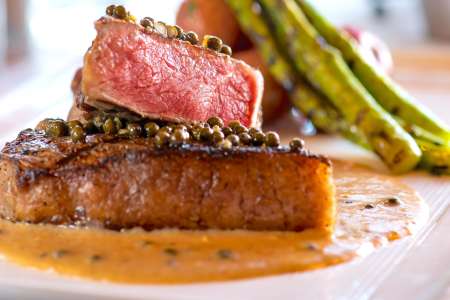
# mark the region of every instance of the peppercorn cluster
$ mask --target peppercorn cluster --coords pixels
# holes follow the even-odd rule
[[[192,31],[184,32],[183,29],[176,25],[169,25],[161,21],[156,21],[152,18],[146,17],[140,21],[140,25],[145,28],[146,31],[159,33],[163,37],[186,41],[193,45],[200,45],[200,41],[198,35]],[[209,35],[204,35],[201,45],[206,48],[230,56],[232,55],[232,51],[231,47],[223,43],[221,39],[215,36]],[[111,5],[106,8],[106,15],[119,19],[135,22],[135,18],[121,5]]]
[[[264,132],[256,128],[247,128],[238,121],[230,121],[226,126],[221,118],[217,117],[211,117],[206,122],[180,123],[167,122],[145,119],[135,120],[131,120],[112,114],[101,113],[82,123],[76,120],[66,122],[60,119],[44,119],[36,126],[35,130],[45,132],[46,136],[54,138],[69,136],[73,142],[85,142],[86,136],[92,134],[103,134],[120,138],[151,138],[157,147],[162,147],[166,145],[175,146],[197,143],[213,146],[226,150],[241,146],[259,146],[276,148],[280,146],[280,137],[275,131]],[[289,143],[291,150],[299,150],[304,148],[304,143],[301,139],[295,138]]]

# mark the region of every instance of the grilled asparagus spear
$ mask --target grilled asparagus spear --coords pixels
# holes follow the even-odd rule
[[[292,69],[282,56],[275,43],[267,26],[259,14],[258,7],[253,0],[226,0],[229,5],[234,12],[242,28],[251,38],[256,44],[261,55],[268,67],[272,75],[287,91],[291,91],[294,87],[294,83],[296,80],[296,75]]]
[[[371,147],[387,164],[394,172],[405,172],[414,168],[419,161],[421,152],[414,140],[397,124],[393,118],[380,107],[359,81],[355,78],[338,51],[324,42],[316,31],[307,20],[294,0],[282,0],[278,1],[264,0],[259,0],[263,10],[266,21],[274,27],[278,41],[290,41],[282,44],[287,49],[296,69],[304,75],[312,83],[319,88],[338,109],[346,123],[356,127],[366,138]]]
[[[354,142],[366,148],[369,148],[365,137],[356,129],[344,121],[339,113],[334,106],[330,104],[326,98],[318,92],[307,82],[301,79],[301,75],[294,71],[287,62],[288,58],[283,55],[274,40],[267,25],[261,17],[259,13],[259,7],[254,5],[253,0],[226,0],[234,11],[243,29],[253,40],[258,47],[273,76],[287,89],[291,91],[290,96],[294,106],[308,116],[316,127],[328,133],[340,133]],[[429,140],[436,144],[437,140],[442,142],[442,139],[431,136],[419,128],[411,127],[407,130],[417,139],[422,138],[425,142],[420,143],[424,153],[421,166],[427,169],[435,172],[447,170],[445,166],[449,166],[448,157],[446,162],[444,148],[440,148],[433,145],[427,147],[424,145],[431,145],[425,141]],[[403,122],[401,126],[406,126]]]
[[[345,60],[356,76],[382,107],[390,113],[399,117],[408,125],[414,125],[422,128],[430,133],[445,139],[450,140],[450,131],[446,124],[425,107],[421,105],[404,90],[377,68],[371,65],[362,55],[351,38],[337,28],[327,20],[306,0],[295,0],[302,10],[305,15],[322,37],[324,37],[329,44],[340,50]]]
[[[357,143],[367,147],[367,143],[362,135],[347,125],[338,111],[318,92],[307,82],[301,78],[302,76],[289,65],[286,58],[276,44],[267,25],[259,13],[259,7],[255,5],[253,0],[226,0],[235,13],[243,30],[250,36],[257,46],[273,77],[288,90],[291,101],[295,107],[308,117],[317,128],[328,133],[341,133],[347,138]]]
[[[253,0],[226,0],[234,11],[243,29],[255,42],[272,75],[281,84],[290,92],[290,96],[294,104],[301,104],[298,107],[304,114],[309,116],[316,127],[327,132],[336,133],[339,129],[331,127],[338,123],[338,113],[332,109],[320,108],[320,113],[315,113],[319,103],[324,102],[319,94],[310,86],[300,78],[299,74],[295,74],[295,72],[288,64],[280,52],[272,37],[268,27],[256,10]]]
[[[298,83],[291,94],[291,101],[295,107],[301,111],[304,115],[308,117],[317,128],[327,133],[338,133],[340,134],[349,140],[367,149],[371,149],[365,136],[354,126],[349,125],[342,117],[338,110],[325,98],[306,82],[304,81]]]
[[[396,120],[405,130],[413,136],[422,151],[422,158],[419,166],[434,173],[445,174],[450,174],[450,141],[443,122],[420,106],[408,100],[410,97],[404,93],[392,83],[394,88],[387,93],[392,97],[386,100],[386,94],[381,97],[385,102],[392,98],[399,103],[399,106],[408,107],[401,112],[397,111],[397,115]],[[306,0],[296,0],[314,26],[318,29],[319,33],[325,37],[331,44],[343,52],[344,58],[349,62],[353,62],[352,67],[353,71],[365,70],[371,79],[365,82],[359,77],[364,84],[369,85],[374,81],[382,80],[384,84],[390,85],[391,80],[383,75],[376,69],[367,63],[355,47],[345,34],[340,32],[317,12]],[[417,121],[418,125],[412,123],[404,118],[402,120],[402,113],[406,113],[410,120]],[[434,128],[441,128],[430,133],[425,128],[429,129]],[[395,99],[403,95],[408,98]],[[429,123],[423,128],[418,126]],[[381,104],[387,109],[390,108],[385,106],[383,101]],[[435,132],[441,133],[436,136]],[[391,96],[395,93],[395,97]]]
[[[422,168],[427,170],[434,174],[439,175],[450,175],[450,147],[443,145],[436,145],[428,141],[420,139],[416,139],[423,153],[421,161],[419,166]]]
[[[422,128],[415,125],[412,125],[408,124],[398,117],[396,117],[397,122],[417,141],[418,140],[424,140],[429,142],[435,145],[442,146],[446,146],[450,147],[450,141],[447,140],[433,134],[427,131]]]

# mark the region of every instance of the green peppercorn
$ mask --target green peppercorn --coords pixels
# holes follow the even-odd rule
[[[304,145],[304,141],[299,138],[294,138],[290,141],[289,145],[291,150],[294,151],[300,150],[304,148],[305,144]]]
[[[201,141],[201,138],[200,131],[195,131],[191,132],[191,134],[192,140],[197,141]]]
[[[130,137],[130,131],[128,129],[124,128],[123,129],[119,129],[117,134],[119,137],[126,138]]]
[[[193,45],[197,45],[199,43],[199,39],[197,34],[195,32],[189,31],[184,34],[183,39],[189,42]]]
[[[193,128],[190,130],[190,134],[193,140],[196,141],[200,141],[201,139],[201,134],[200,136],[201,129],[199,128]]]
[[[119,19],[126,19],[128,15],[128,14],[124,6],[120,5],[119,5],[115,7],[113,11],[113,16]]]
[[[212,117],[208,119],[207,122],[211,127],[216,126],[218,126],[222,128],[224,125],[224,123],[222,119],[218,117]]]
[[[171,128],[172,132],[174,132],[178,127],[177,128],[178,124],[176,124],[172,123],[172,124],[165,125],[170,128]]]
[[[241,123],[237,120],[233,120],[228,123],[228,127],[229,127],[234,131],[237,126],[241,126]]]
[[[96,127],[99,131],[102,131],[104,122],[104,118],[102,116],[98,115],[94,117],[93,122]]]
[[[216,51],[220,51],[222,47],[223,43],[221,39],[215,36],[209,35],[205,35],[203,39],[203,44],[202,42],[203,47]]]
[[[165,131],[161,131],[161,129],[154,138],[154,142],[157,147],[161,147],[165,145],[170,141],[170,137],[171,137],[169,133]]]
[[[167,37],[167,26],[164,22],[160,21],[159,21],[157,22],[156,22],[154,26],[155,26],[155,30],[162,35],[162,36]]]
[[[186,131],[188,130],[187,126],[183,124],[175,124],[173,128],[174,130],[179,129]]]
[[[203,128],[202,123],[200,122],[195,122],[191,124],[191,127],[192,129]]]
[[[55,119],[47,118],[43,120],[38,123],[35,128],[36,131],[46,131],[47,128],[50,122],[54,120]]]
[[[233,134],[232,134],[228,136],[227,135],[227,140],[228,140],[233,144],[231,145],[235,146],[239,145],[240,141],[239,137],[237,135]]]
[[[212,127],[213,132],[221,132],[222,134],[222,130],[219,126],[215,125]]]
[[[252,127],[250,129],[249,127],[248,133],[253,137],[256,133],[261,132],[260,130]]]
[[[120,118],[121,117],[115,116],[113,119],[115,125],[117,130],[119,130],[123,128],[124,126],[124,124]]]
[[[252,140],[252,138],[248,133],[244,132],[240,134],[239,133],[239,138],[240,142],[244,145],[250,145]]]
[[[266,146],[273,147],[278,147],[280,144],[280,139],[279,135],[275,132],[271,131],[266,133],[266,138],[265,142]]]
[[[178,38],[180,37],[182,33],[181,28],[175,25],[176,26],[171,25],[167,25],[166,28],[167,33],[167,37],[172,38]]]
[[[75,126],[70,129],[70,135],[73,142],[84,142],[85,140],[86,134],[82,127],[80,126]]]
[[[197,123],[193,124],[190,128],[190,131],[198,131],[202,129],[203,128],[204,128],[202,124]]]
[[[163,146],[165,143],[164,139],[162,138],[158,135],[157,135],[153,138],[154,144],[155,146],[159,148]]]
[[[113,16],[115,7],[117,6],[113,5],[109,5],[106,9],[106,15],[111,16]]]
[[[129,123],[127,126],[127,130],[128,128],[130,138],[137,138],[141,136],[142,134],[142,127],[137,123]]]
[[[180,129],[176,129],[173,133],[171,137],[171,144],[180,145],[178,144],[183,144],[187,141],[189,140],[189,134],[186,130]]]
[[[143,18],[140,22],[140,25],[144,27],[145,28],[154,28],[154,21],[153,19],[149,17],[147,17]]]
[[[158,132],[159,128],[160,129],[159,125],[153,122],[148,122],[150,123],[146,123],[145,126],[144,126],[147,137],[151,137],[155,136]]]
[[[47,127],[45,130],[45,132],[46,136],[51,137],[61,137],[66,135],[67,133],[67,128],[65,122],[60,120],[53,120],[49,122]]]
[[[78,127],[82,127],[82,125],[80,121],[76,120],[72,120],[67,122],[67,126],[69,129],[70,130],[75,127],[78,126]]]
[[[239,126],[235,126],[234,129],[233,129],[236,134],[241,134],[239,133],[247,132],[248,130],[245,126],[241,125],[237,125]]]
[[[223,132],[225,136],[227,136],[231,134],[233,134],[233,130],[229,127],[223,127],[222,129],[222,133]]]
[[[213,130],[211,128],[207,127],[208,128],[202,128],[200,131],[200,136],[201,140],[208,142],[211,141],[213,133]]]
[[[173,127],[172,129],[171,125],[167,125],[162,127],[159,129],[159,132],[168,132],[166,133],[171,134],[173,131]]]
[[[114,122],[112,118],[107,118],[102,127],[104,133],[108,135],[112,135],[116,133],[117,133],[117,129]]]
[[[224,150],[228,150],[232,149],[233,145],[232,144],[228,139],[224,139],[223,141],[218,144],[218,146]]]
[[[180,39],[184,34],[183,29],[180,27],[176,25],[173,26],[177,29],[178,34],[176,38]]]
[[[252,144],[256,146],[260,146],[260,145],[264,144],[266,138],[264,133],[260,132],[256,132],[252,137]]]
[[[230,56],[232,56],[232,48],[230,46],[226,45],[222,45],[221,50],[220,48],[220,53]]]
[[[215,144],[217,144],[221,142],[225,138],[224,134],[220,131],[214,131],[212,135],[212,142]]]
[[[132,13],[128,12],[127,11],[127,15],[126,20],[129,22],[136,23],[136,17],[130,14]]]

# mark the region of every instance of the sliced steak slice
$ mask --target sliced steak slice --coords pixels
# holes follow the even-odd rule
[[[195,46],[186,41],[166,38],[156,32],[148,30],[137,24],[107,17],[103,17],[95,23],[97,36],[92,45],[85,55],[81,88],[88,104],[97,105],[99,100],[123,107],[146,117],[175,121],[203,121],[212,116],[220,116],[226,123],[232,120],[238,120],[245,126],[256,126],[263,89],[263,79],[261,73],[243,62],[200,46]]]
[[[111,228],[125,228],[141,226],[147,229],[164,228],[206,229],[301,230],[308,228],[331,228],[334,222],[335,206],[330,162],[322,157],[310,155],[307,151],[291,152],[286,148],[241,147],[227,152],[204,145],[192,145],[181,148],[155,148],[150,139],[120,139],[99,135],[88,136],[87,143],[73,143],[67,138],[50,139],[32,130],[22,131],[17,139],[5,146],[0,157],[0,216],[14,221],[45,222],[60,224],[99,224]]]

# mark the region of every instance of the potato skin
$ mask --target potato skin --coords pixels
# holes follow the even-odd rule
[[[232,12],[225,2],[224,0],[186,0],[182,2],[177,13],[176,22],[183,30],[196,32],[201,39],[205,35],[213,35],[220,38],[228,45],[233,48],[236,44],[240,35],[240,28],[238,23]]]
[[[244,61],[255,68],[260,70],[264,78],[264,92],[262,101],[263,113],[263,118],[265,122],[271,121],[283,115],[283,113],[287,111],[289,103],[287,92],[281,87],[271,75],[269,71],[256,48],[253,48],[248,50],[242,51],[234,54],[233,57]]]

